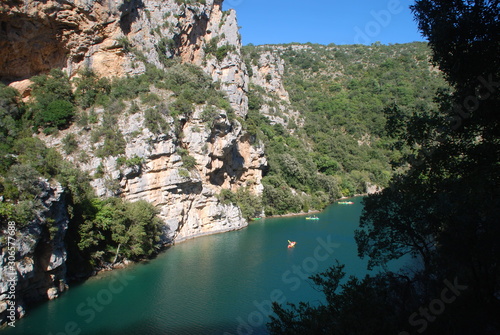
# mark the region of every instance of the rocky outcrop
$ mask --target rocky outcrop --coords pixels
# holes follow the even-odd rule
[[[119,54],[120,50],[111,48],[113,39],[117,37],[118,27],[124,24],[127,18],[127,8],[132,8],[137,1],[108,2],[86,1],[27,1],[10,0],[1,2],[0,17],[1,27],[0,56],[3,60],[0,65],[0,77],[5,81],[14,81],[28,78],[34,75],[46,72],[53,68],[65,68],[72,74],[90,56],[99,59],[101,64],[115,64],[114,69],[107,70],[109,74],[121,72],[120,66],[123,61]]]
[[[265,51],[260,54],[257,64],[252,64],[252,83],[265,89],[267,93],[274,94],[282,100],[289,103],[290,102],[288,93],[284,87],[283,80],[285,69],[285,62],[276,53],[269,51]]]
[[[71,76],[76,75],[78,70],[84,67],[90,67],[101,76],[111,77],[143,73],[147,62],[159,68],[164,68],[166,59],[176,56],[185,62],[202,66],[227,93],[231,104],[237,115],[245,116],[247,111],[247,92],[248,76],[240,55],[241,44],[234,10],[222,12],[222,0],[210,0],[184,3],[174,0],[128,0],[106,1],[77,0],[55,1],[7,0],[0,3],[0,80],[16,86],[17,82],[48,71],[53,68],[62,68]],[[226,56],[222,59],[206,53],[207,45],[212,42],[218,48],[226,46]]]
[[[222,187],[229,188],[231,183],[225,175],[222,179],[228,184],[219,185],[211,180],[210,174],[215,170],[211,165],[216,163],[219,159],[232,160],[226,157],[235,149],[235,143],[241,132],[241,127],[227,122],[224,112],[220,110],[224,130],[211,138],[212,128],[202,123],[199,117],[202,110],[198,109],[193,116],[183,127],[183,137],[179,140],[173,132],[170,139],[163,139],[153,144],[150,152],[139,152],[144,146],[143,139],[139,138],[127,146],[127,154],[145,156],[144,172],[136,177],[122,179],[124,197],[132,201],[138,199],[146,199],[159,207],[161,211],[160,215],[165,221],[163,240],[177,242],[192,237],[242,228],[247,225],[238,208],[233,205],[221,205],[216,196]],[[196,158],[196,166],[187,168],[179,152],[179,147],[186,151],[185,155]],[[146,134],[145,138],[151,138],[151,134]],[[234,174],[229,167],[228,173]]]
[[[200,66],[226,94],[235,116],[244,118],[248,110],[247,90],[249,80],[245,64],[242,60],[240,36],[234,10],[222,11],[222,0],[189,1],[167,0],[122,0],[110,1],[72,0],[58,1],[5,0],[0,3],[0,80],[19,90],[25,100],[30,96],[30,77],[61,67],[70,77],[79,76],[79,69],[90,68],[101,77],[116,77],[143,74],[148,66],[166,69],[171,65],[171,59]],[[235,204],[222,204],[217,197],[222,189],[236,190],[244,186],[257,195],[262,192],[261,178],[266,165],[263,146],[247,135],[238,121],[223,110],[215,110],[215,117],[208,121],[202,115],[204,110],[215,106],[198,105],[190,116],[174,117],[159,113],[169,130],[162,133],[152,132],[145,124],[145,107],[135,100],[140,107],[138,112],[121,114],[116,125],[126,141],[125,157],[139,159],[139,164],[119,164],[119,157],[98,157],[94,151],[104,144],[91,138],[92,132],[100,123],[82,127],[75,124],[54,136],[39,135],[46,144],[57,149],[78,167],[94,176],[92,184],[99,196],[119,196],[131,201],[143,199],[156,205],[164,222],[161,238],[162,243],[173,243],[198,236],[243,228],[248,224]],[[62,189],[44,182],[43,207],[34,221],[16,231],[16,246],[17,316],[23,315],[24,303],[42,299],[53,299],[66,289],[66,252],[64,241],[68,220]],[[8,282],[10,278],[4,267],[8,259],[3,239],[0,260],[0,316],[6,317]],[[62,139],[69,134],[76,134],[79,150],[70,156],[63,151]],[[172,92],[160,92],[159,96],[168,104]],[[97,108],[94,113],[100,121],[105,110]],[[186,156],[192,160],[188,165]]]
[[[227,47],[227,54],[221,61],[212,55],[205,55],[206,63],[201,64],[204,68],[206,72],[210,74],[214,80],[220,82],[222,90],[227,92],[229,101],[236,114],[241,117],[245,117],[248,111],[248,100],[247,96],[249,80],[245,64],[242,60],[241,53],[241,39],[236,17],[236,12],[232,9],[227,12],[221,12],[221,3],[217,3],[214,8],[216,10],[213,19],[210,20],[205,38],[205,43],[209,43],[213,40],[217,41],[216,46],[219,48]]]
[[[0,324],[6,321],[6,317],[11,314],[7,307],[11,305],[11,294],[15,294],[15,311],[16,319],[23,316],[26,305],[37,301],[56,298],[59,294],[67,289],[66,280],[66,263],[67,253],[64,241],[69,221],[63,190],[60,185],[52,186],[45,180],[40,180],[39,186],[42,190],[38,198],[38,208],[35,219],[28,223],[14,222],[15,234],[10,236],[7,226],[2,232],[0,243]],[[9,246],[14,246],[15,254],[9,253]],[[15,282],[15,290],[10,289]],[[8,240],[7,235],[13,238]]]
[[[259,112],[267,117],[272,124],[280,124],[287,128],[291,119],[295,124],[302,125],[303,123],[301,113],[293,108],[290,102],[288,91],[284,88],[285,61],[281,58],[277,52],[270,50],[265,46],[263,47],[255,47],[258,51],[258,58],[251,61],[250,66],[252,75],[250,79],[251,84],[262,88],[266,94],[262,96],[264,100]],[[290,130],[293,134],[293,129]]]

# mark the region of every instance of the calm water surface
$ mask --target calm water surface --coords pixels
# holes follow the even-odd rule
[[[358,258],[354,235],[362,208],[360,198],[354,198],[355,205],[333,205],[318,215],[319,221],[305,220],[305,216],[265,219],[251,224],[248,228],[238,231],[198,238],[174,246],[148,263],[134,265],[127,269],[113,271],[89,280],[81,285],[75,286],[59,298],[29,311],[26,318],[16,321],[16,328],[5,329],[1,334],[48,335],[104,334],[110,335],[205,334],[267,334],[265,324],[269,320],[266,314],[270,311],[270,301],[291,302],[308,301],[320,303],[323,296],[312,287],[307,276],[324,270],[335,263],[335,258],[346,265],[346,274],[362,276],[367,273],[366,266],[367,261]],[[294,249],[287,249],[287,240],[297,241]]]

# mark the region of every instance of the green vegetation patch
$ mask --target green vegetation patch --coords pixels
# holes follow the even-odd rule
[[[261,54],[265,52],[277,53],[285,62],[284,85],[290,95],[291,109],[299,111],[305,123],[301,128],[290,120],[288,130],[278,124],[273,124],[259,112],[265,104],[278,113],[277,98],[267,93],[260,86],[250,85],[249,100],[249,112],[244,124],[250,135],[265,143],[266,156],[269,162],[269,173],[264,179],[264,202],[268,207],[265,212],[272,213],[293,212],[301,208],[320,209],[338,197],[365,193],[368,185],[387,186],[393,173],[393,165],[396,161],[402,166],[401,160],[408,147],[398,146],[388,127],[388,120],[393,117],[392,106],[397,105],[400,111],[410,114],[415,110],[431,110],[437,107],[433,97],[436,90],[447,86],[441,74],[432,70],[429,64],[430,51],[426,43],[414,43],[398,45],[388,45],[375,44],[370,46],[354,45],[338,46],[332,45],[326,46],[307,43],[283,45],[278,48],[271,46],[258,47],[250,45],[243,48],[245,63],[257,66]],[[325,186],[317,180],[327,178],[331,181]],[[291,193],[286,188],[292,188],[297,192]]]

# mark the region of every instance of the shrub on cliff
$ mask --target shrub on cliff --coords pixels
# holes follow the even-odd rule
[[[52,69],[49,75],[40,75],[32,78],[33,83],[32,88],[32,95],[34,99],[31,103],[31,108],[33,112],[33,116],[36,127],[50,128],[52,127],[63,128],[69,125],[74,115],[75,110],[73,93],[69,79],[66,74],[59,69]]]
[[[20,98],[19,93],[15,89],[6,86],[0,83],[0,153],[0,173],[5,173],[15,161],[15,158],[12,154],[12,147],[15,140],[23,134],[24,128],[23,116],[25,112],[25,107]],[[28,137],[32,133],[28,131]]]
[[[168,109],[164,106],[159,105],[158,108],[151,108],[147,109],[144,113],[144,126],[149,129],[152,133],[157,134],[166,134],[170,130],[170,126],[164,117],[162,111],[168,114]]]
[[[122,133],[117,124],[118,122],[116,116],[107,110],[103,115],[103,119],[102,123],[100,127],[93,131],[92,136],[92,140],[96,142],[104,138],[102,145],[96,149],[95,153],[97,156],[102,158],[110,156],[116,156],[125,154],[126,143]]]
[[[227,45],[223,45],[216,50],[215,55],[218,61],[221,62],[228,54],[230,52],[235,50],[235,47],[233,46]]]
[[[104,96],[109,95],[111,88],[111,84],[107,78],[99,78],[94,71],[88,68],[84,68],[79,72],[79,76],[73,80],[76,85],[75,98],[78,105],[84,109],[88,108],[95,104],[98,101],[102,100]]]
[[[54,100],[47,105],[39,114],[39,118],[38,121],[46,128],[50,127],[61,128],[69,124],[72,119],[74,115],[74,106],[71,102],[64,100]]]
[[[78,142],[74,133],[70,133],[64,137],[62,141],[63,147],[64,152],[69,155],[76,151],[78,148]]]
[[[197,163],[195,158],[194,157],[190,155],[188,150],[183,148],[177,148],[177,153],[181,156],[183,164],[183,167],[188,170],[189,170],[195,167]]]

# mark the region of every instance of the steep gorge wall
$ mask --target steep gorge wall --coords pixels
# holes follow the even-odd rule
[[[246,93],[248,80],[245,65],[241,60],[241,44],[234,10],[222,11],[222,0],[210,0],[183,4],[175,0],[129,0],[107,1],[79,0],[55,1],[8,0],[0,3],[0,81],[14,83],[27,79],[35,75],[48,72],[51,68],[62,68],[72,77],[81,67],[89,67],[101,76],[109,77],[138,74],[145,71],[144,61],[159,68],[164,68],[163,59],[177,56],[185,62],[201,66],[218,82],[227,93],[232,106],[238,115],[245,116],[247,111]],[[225,45],[232,47],[223,61],[218,61],[215,57],[207,58],[205,47],[214,38],[218,47]],[[145,55],[145,60],[140,60],[132,53],[127,53],[125,42]]]
[[[241,55],[241,44],[234,10],[223,12],[221,0],[210,0],[189,4],[174,0],[133,0],[99,1],[88,0],[46,1],[8,0],[0,3],[0,80],[20,90],[26,97],[31,76],[49,72],[53,68],[61,68],[71,77],[78,75],[78,69],[89,67],[102,77],[111,77],[142,74],[148,64],[165,69],[165,60],[173,57],[201,67],[226,92],[231,106],[237,116],[245,118],[248,110],[248,74]],[[48,145],[57,149],[78,167],[93,174],[101,165],[105,175],[94,180],[93,185],[99,196],[117,195],[132,201],[143,199],[156,205],[165,224],[161,238],[164,243],[178,242],[192,237],[243,228],[247,223],[237,205],[220,203],[217,195],[223,189],[236,190],[241,187],[248,187],[255,195],[262,192],[261,180],[266,164],[263,147],[246,134],[237,120],[229,121],[225,110],[220,110],[212,125],[203,122],[201,115],[205,106],[197,106],[191,116],[181,120],[181,136],[172,131],[158,135],[144,127],[144,111],[120,116],[118,127],[126,139],[126,157],[142,157],[144,164],[139,167],[119,168],[117,162],[118,157],[99,158],[93,152],[89,131],[75,124],[55,136],[39,136]],[[16,257],[17,278],[20,288],[18,316],[22,316],[25,301],[54,298],[66,288],[65,266],[66,252],[63,241],[67,226],[67,216],[61,195],[64,191],[57,188],[44,213],[57,211],[62,218],[58,219],[56,237],[51,239],[42,234],[46,226],[42,217],[28,224],[30,231],[21,230],[17,232],[17,241],[23,241],[28,237],[32,243],[18,246]],[[83,163],[77,155],[65,155],[62,149],[62,139],[70,133],[78,135],[80,149],[88,155]],[[2,272],[0,283],[0,316],[5,316],[8,273]],[[186,169],[178,152],[179,148],[185,149],[197,161],[194,168]],[[208,45],[227,48],[222,59],[206,52]],[[119,184],[119,189],[111,193],[105,184],[109,179]],[[175,128],[173,117],[163,116],[171,129]],[[2,243],[1,263],[6,264],[5,244]],[[100,119],[103,110],[97,109],[96,113]]]
[[[8,243],[7,237],[11,235],[3,233],[0,239],[0,323],[14,320],[6,318],[13,315],[17,318],[24,316],[26,304],[36,302],[43,298],[51,300],[57,298],[61,292],[65,291],[68,287],[66,283],[66,267],[67,253],[64,239],[68,228],[69,217],[67,212],[63,188],[59,185],[50,185],[47,180],[40,180],[39,185],[41,191],[39,195],[40,205],[33,221],[26,223],[13,222],[16,234],[11,241],[14,244]],[[8,247],[15,247],[15,262],[11,259],[12,253]],[[16,298],[15,305],[12,305],[12,295]],[[11,287],[15,282],[15,288]],[[14,307],[14,313],[10,312]]]
[[[15,87],[23,87],[22,82],[34,75],[46,72],[55,67],[61,67],[72,77],[80,68],[89,67],[101,76],[109,77],[139,74],[145,71],[146,63],[164,69],[164,60],[175,56],[186,62],[201,66],[215,81],[219,82],[237,116],[245,117],[248,107],[246,94],[248,81],[245,65],[241,56],[241,44],[234,10],[222,12],[222,1],[216,0],[197,2],[124,0],[115,2],[82,0],[68,1],[3,1],[0,15],[1,28],[0,49],[3,60],[0,64],[0,78]],[[189,150],[197,159],[201,168],[191,180],[198,180],[199,191],[208,187],[212,190],[198,193],[212,196],[222,188],[231,188],[235,185],[241,186],[243,180],[252,178],[255,193],[259,193],[262,189],[260,182],[262,168],[265,164],[262,148],[254,150],[235,121],[234,126],[226,120],[227,134],[221,131],[209,141],[211,129],[204,129],[203,137],[195,139],[191,132],[187,145]],[[121,176],[115,167],[116,157],[104,161],[109,177],[120,180],[124,187],[121,195],[129,199],[146,199],[162,207],[162,216],[169,222],[177,221],[169,230],[174,233],[190,217],[189,222],[198,222],[203,219],[194,219],[187,208],[171,212],[171,208],[180,206],[176,199],[164,200],[172,194],[167,190],[176,188],[171,185],[186,184],[182,179],[175,177],[176,148],[183,145],[175,135],[166,136],[164,140],[146,132],[127,145],[127,153],[146,159],[146,173],[129,181],[126,176]],[[229,46],[227,53],[222,60],[205,53],[206,45],[215,41],[216,47]],[[227,229],[237,228],[246,224],[231,208],[231,217],[226,223],[238,222],[234,225],[229,224]],[[89,164],[81,164],[83,170],[94,171],[101,162],[94,156]],[[65,132],[57,138],[44,138],[48,145],[58,147]],[[201,122],[195,117],[191,120],[185,120],[185,130],[189,132],[193,125]],[[209,213],[225,212],[215,199],[208,202],[218,207]],[[100,180],[95,183],[99,195],[106,195]],[[129,121],[137,126],[131,131],[143,130],[133,120],[128,120],[122,124],[125,130]],[[136,53],[125,52],[130,46],[145,57],[141,60]],[[142,149],[152,138],[154,145],[151,151]],[[208,142],[213,151],[200,149]],[[179,236],[197,235],[201,232],[193,231]],[[163,196],[157,195],[160,189],[168,194]],[[242,162],[232,162],[233,156]],[[216,226],[215,231],[223,229]],[[78,129],[69,129],[76,133]]]

